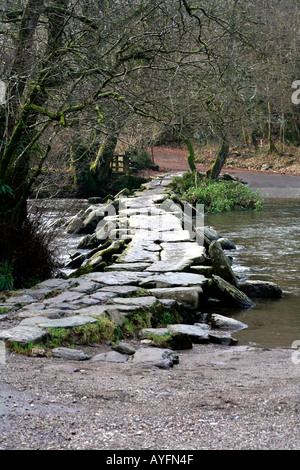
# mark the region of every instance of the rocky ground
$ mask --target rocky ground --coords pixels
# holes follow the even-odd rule
[[[266,350],[198,344],[190,350],[179,352],[179,364],[168,370],[140,364],[129,364],[64,361],[56,358],[34,358],[11,354],[1,368],[0,403],[0,449],[46,450],[50,449],[115,450],[160,450],[164,451],[185,450],[299,450],[299,410],[299,366],[293,363],[291,350]]]
[[[133,353],[118,353],[108,343],[83,345],[77,350],[58,351],[49,356],[39,349],[28,356],[2,350],[0,365],[1,376],[0,387],[0,448],[4,450],[33,449],[163,450],[266,449],[298,449],[298,408],[300,388],[298,379],[299,369],[297,352],[292,350],[268,350],[240,347],[231,341],[214,344],[216,337],[210,331],[195,325],[202,333],[188,335],[194,340],[191,348],[177,350],[166,358],[164,350],[147,343],[142,346],[140,337],[126,343]],[[174,241],[165,236],[156,244],[133,238],[124,251],[116,252],[108,265],[103,260],[108,252],[103,250],[89,257],[86,266],[93,269],[82,277],[49,281],[37,287],[36,291],[19,293],[20,298],[9,298],[3,305],[11,308],[1,316],[2,326],[0,339],[25,343],[33,339],[41,340],[49,327],[72,328],[79,324],[93,323],[104,315],[116,320],[121,327],[128,308],[134,312],[138,305],[151,308],[158,303],[170,306],[174,301],[198,311],[207,281],[206,275],[198,273],[210,267],[205,264],[206,254],[194,241],[193,250],[185,231],[177,228]],[[147,209],[146,203],[159,210],[158,201],[166,203],[163,190],[154,182],[132,202],[142,209]],[[125,287],[151,290],[151,294],[130,298],[120,291]],[[142,213],[140,220],[133,215],[131,228],[144,228],[145,220]],[[248,297],[239,290],[242,286],[238,284],[239,301],[249,308]],[[91,224],[91,212],[81,220],[85,228]],[[196,288],[185,276],[200,276]],[[233,286],[235,279],[229,264],[227,275]],[[166,264],[171,272],[167,280],[165,276]],[[91,232],[86,239],[91,240],[98,232]],[[120,271],[120,260],[123,267],[127,264],[127,271]],[[145,351],[153,353],[150,359],[144,356]],[[100,211],[95,211],[97,217],[103,217]],[[215,257],[210,250],[211,262]]]

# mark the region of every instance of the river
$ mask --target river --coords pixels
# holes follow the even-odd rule
[[[256,300],[256,307],[246,311],[233,311],[223,310],[223,312],[247,324],[248,328],[234,334],[240,345],[250,345],[269,348],[290,348],[293,342],[300,339],[300,227],[299,222],[300,200],[286,198],[280,199],[266,198],[263,212],[236,212],[207,215],[204,224],[212,226],[223,235],[231,239],[237,245],[237,249],[226,252],[233,257],[233,268],[236,274],[244,278],[266,280],[274,282],[280,286],[283,291],[283,298],[279,300]],[[222,309],[218,309],[221,314]]]

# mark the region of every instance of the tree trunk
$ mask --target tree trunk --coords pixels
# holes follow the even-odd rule
[[[94,162],[90,168],[90,177],[92,188],[95,192],[95,195],[102,192],[103,188],[109,179],[111,175],[111,165],[115,152],[116,147],[118,140],[118,134],[114,133],[108,135],[103,144],[100,148],[97,156]]]
[[[16,47],[12,63],[11,74],[15,79],[7,90],[7,101],[12,102],[3,139],[5,143],[1,150],[0,159],[0,190],[9,187],[11,192],[0,198],[0,263],[7,262],[22,269],[20,262],[24,255],[24,247],[32,242],[32,247],[36,244],[35,235],[30,229],[31,223],[28,218],[27,207],[27,199],[29,195],[33,179],[31,173],[30,159],[33,154],[32,150],[40,132],[37,125],[39,112],[36,108],[44,105],[48,98],[46,90],[49,81],[53,79],[53,66],[58,66],[61,42],[63,31],[62,26],[65,20],[63,13],[60,9],[60,14],[49,15],[48,46],[40,66],[41,73],[37,75],[36,82],[26,71],[26,66],[30,68],[30,59],[35,56],[34,45],[34,38],[39,19],[42,13],[43,0],[28,0],[20,24]],[[29,240],[24,235],[25,226],[33,239]],[[61,7],[65,4],[65,0],[56,0],[56,4]],[[37,163],[38,169],[43,157],[39,156]],[[51,119],[48,123],[39,126],[45,130]],[[34,174],[39,174],[37,169]],[[15,273],[17,277],[21,273]],[[24,246],[21,254],[21,247]],[[25,263],[30,262],[29,258]],[[35,277],[34,272],[31,277]]]
[[[227,140],[224,136],[217,157],[215,161],[209,170],[207,170],[206,174],[206,178],[209,179],[215,180],[218,178],[227,158],[229,151],[229,145]]]
[[[192,143],[190,139],[186,138],[185,141],[186,144],[189,152],[189,154],[187,158],[188,163],[191,171],[193,172],[197,169],[196,168],[194,160],[194,149]]]

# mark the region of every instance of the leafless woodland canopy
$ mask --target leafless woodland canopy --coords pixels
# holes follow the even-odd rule
[[[276,144],[283,148],[289,142],[298,145],[300,140],[299,108],[292,103],[292,83],[300,77],[298,53],[300,36],[299,21],[300,6],[298,0],[200,0],[1,0],[0,5],[0,76],[6,92],[0,103],[0,207],[1,217],[0,228],[2,243],[0,261],[7,258],[27,219],[26,201],[35,182],[52,167],[83,172],[94,188],[103,185],[108,178],[111,157],[118,148],[140,147],[154,143],[167,134],[187,144],[192,142],[212,139],[225,148],[237,140],[246,139],[255,147],[259,137],[268,139],[270,152],[277,151]]]

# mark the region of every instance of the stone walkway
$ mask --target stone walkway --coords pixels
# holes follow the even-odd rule
[[[211,264],[208,248],[214,239],[226,243],[213,229],[201,226],[201,219],[186,215],[183,207],[169,188],[174,175],[170,174],[153,179],[132,195],[126,190],[107,203],[91,205],[88,210],[72,218],[65,227],[68,232],[78,234],[79,248],[67,265],[73,269],[68,279],[54,278],[40,283],[33,288],[16,293],[0,306],[0,340],[22,344],[41,343],[47,339],[49,328],[71,328],[99,322],[104,316],[121,328],[129,317],[140,312],[152,313],[175,309],[183,314],[183,318],[195,319],[189,323],[168,325],[164,328],[145,329],[139,332],[140,346],[134,351],[129,344],[113,345],[111,351],[92,357],[85,355],[81,349],[57,348],[51,352],[54,356],[68,359],[127,362],[143,362],[167,369],[177,363],[179,357],[172,349],[154,347],[148,335],[180,335],[191,340],[187,347],[192,347],[193,342],[216,342],[228,345],[237,344],[229,331],[247,326],[239,322],[232,322],[217,315],[205,323],[200,320],[201,306],[211,293],[212,281],[222,299],[224,293],[219,284],[215,269]],[[246,309],[255,304],[240,289],[231,285],[231,289],[237,290],[239,300],[246,301]],[[200,221],[200,226],[195,226],[195,220]]]

